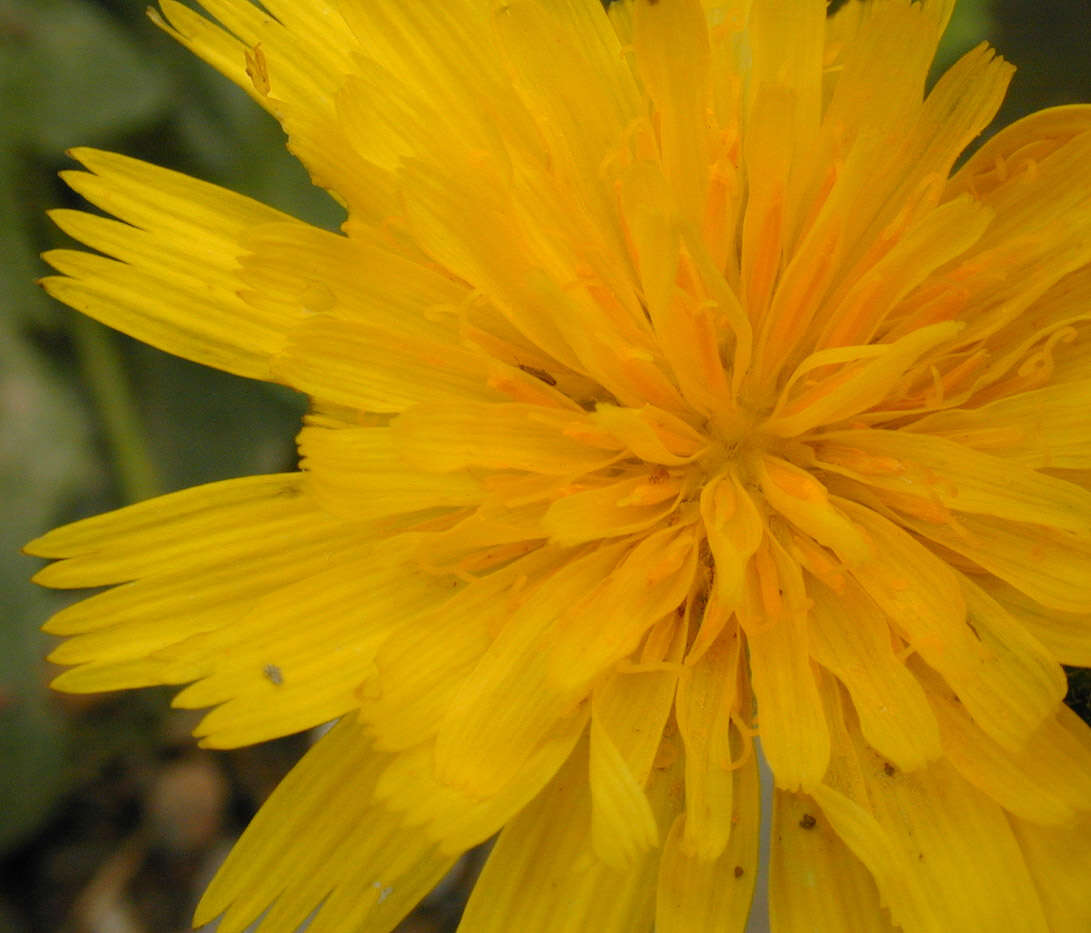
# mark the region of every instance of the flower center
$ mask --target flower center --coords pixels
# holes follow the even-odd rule
[[[717,472],[729,464],[746,471],[748,462],[765,451],[783,446],[783,441],[761,430],[762,423],[765,419],[764,413],[742,406],[733,410],[719,413],[711,418],[705,429],[711,443],[704,459],[709,469]]]

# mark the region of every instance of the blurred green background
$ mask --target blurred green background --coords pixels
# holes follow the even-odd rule
[[[96,929],[78,907],[105,860],[117,859],[134,832],[145,855],[158,844],[141,836],[166,765],[188,764],[182,714],[167,714],[167,697],[154,691],[90,701],[65,700],[48,694],[47,638],[37,631],[41,622],[70,598],[26,583],[39,563],[18,553],[19,545],[59,523],[195,483],[290,467],[302,402],[291,393],[210,371],[138,345],[52,302],[33,282],[47,271],[37,254],[65,242],[43,214],[48,208],[79,205],[56,176],[69,163],[63,152],[76,145],[98,146],[149,159],[256,197],[325,227],[337,227],[341,212],[287,153],[279,127],[236,88],[160,32],[145,16],[146,0],[0,0],[0,501],[4,505],[0,525],[0,627],[0,931]],[[1091,99],[1091,3],[1080,0],[963,0],[942,51],[944,62],[986,37],[1020,68],[998,126],[1041,106]],[[226,781],[223,821],[246,816],[296,750],[280,756],[205,765]],[[171,929],[174,915],[153,921],[137,910],[131,929]],[[109,796],[118,779],[133,785],[101,813],[87,802]],[[99,836],[84,844],[74,838],[88,820]],[[66,857],[56,862],[57,835],[65,836]],[[249,766],[260,770],[258,781],[238,773]],[[232,828],[216,826],[205,845]]]

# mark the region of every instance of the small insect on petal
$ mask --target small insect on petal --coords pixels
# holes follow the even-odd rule
[[[269,96],[271,88],[267,60],[259,42],[251,49],[245,50],[245,70],[252,83],[255,90],[263,97]]]

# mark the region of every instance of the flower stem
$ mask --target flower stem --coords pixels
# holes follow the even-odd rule
[[[73,314],[71,318],[71,331],[80,364],[104,430],[116,473],[119,492],[125,503],[140,501],[159,494],[161,488],[156,468],[146,444],[130,383],[114,336],[103,325],[81,314]]]

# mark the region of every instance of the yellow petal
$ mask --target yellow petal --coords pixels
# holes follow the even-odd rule
[[[724,127],[736,125],[741,111],[743,62],[748,53],[743,51],[744,43],[737,41],[739,34],[743,32],[748,20],[752,0],[702,0],[710,23],[710,53],[711,87],[713,98],[713,111],[719,124]]]
[[[314,503],[301,492],[302,474],[275,474],[228,480],[195,487],[63,526],[27,544],[25,550],[32,555],[65,560],[42,570],[35,579],[44,585],[64,588],[100,586],[187,568],[193,569],[229,561],[237,554],[252,549],[252,537],[296,533],[305,522],[317,519]]]
[[[968,284],[976,285],[977,299],[985,299],[988,311],[971,322],[973,336],[992,333],[1046,288],[1086,263],[1087,247],[1074,228],[1086,214],[1086,196],[1079,188],[1065,183],[1074,168],[1086,161],[1091,142],[1085,109],[1081,127],[1055,125],[1066,120],[1059,112],[1041,114],[1012,128],[994,143],[991,170],[983,176],[980,161],[973,167],[979,174],[969,183],[973,195],[996,211],[996,219],[977,249],[965,257]],[[1004,240],[1020,244],[1024,249],[1010,257],[1012,270],[1024,273],[1014,280],[990,280],[983,275],[980,261],[1003,249]],[[1032,142],[1026,134],[1037,124],[1044,130],[1049,122],[1056,121],[1050,131]]]
[[[527,405],[462,403],[417,406],[399,416],[392,425],[397,444],[408,462],[421,469],[444,472],[475,465],[498,469],[514,469],[561,475],[577,475],[597,469],[618,459],[620,445],[608,438],[581,413],[566,413]]]
[[[420,558],[426,566],[459,574],[472,573],[477,570],[493,566],[502,555],[509,557],[531,550],[547,536],[541,525],[547,506],[545,501],[532,501],[509,508],[493,507],[488,502],[470,515],[443,531],[422,539]],[[566,487],[568,483],[552,478],[533,477],[556,487]],[[555,493],[550,489],[545,495],[551,498]]]
[[[688,933],[699,930],[703,933],[739,933],[745,928],[758,869],[758,824],[760,816],[757,757],[753,753],[749,760],[733,772],[733,811],[731,833],[727,846],[716,859],[703,859],[693,854],[684,841],[686,816],[678,815],[663,845],[658,880],[655,925],[656,933]]]
[[[660,325],[671,320],[672,303],[675,295],[680,256],[681,234],[671,191],[659,166],[650,161],[639,160],[626,167],[619,182],[618,195],[627,241],[630,245],[642,292],[642,298],[657,332],[666,337],[668,328]],[[629,5],[613,4],[610,9],[617,10]]]
[[[792,790],[817,784],[825,771],[830,757],[830,736],[816,684],[807,638],[807,599],[801,572],[794,560],[777,544],[772,549],[776,577],[767,585],[783,590],[783,603],[777,612],[757,611],[758,597],[752,594],[739,616],[746,634],[752,685],[759,709],[759,724],[762,747],[779,787]]]
[[[923,91],[933,55],[954,3],[949,0],[917,5],[889,4],[860,11],[853,4],[845,10],[841,29],[854,19],[854,26],[834,40],[843,43],[844,72],[836,80],[826,121],[835,159],[839,154],[839,135],[847,136],[848,152],[837,174],[845,180],[830,194],[840,202],[847,226],[847,255],[841,276],[848,286],[879,256],[883,255],[911,225],[940,200],[943,182],[957,157],[991,120],[1002,99],[1012,69],[982,47],[966,55],[938,81],[922,102]],[[881,85],[890,92],[877,97],[873,88]],[[902,38],[895,46],[892,35]]]
[[[887,619],[857,586],[846,581],[842,590],[836,594],[816,583],[807,588],[813,603],[809,629],[809,643],[812,656],[845,684],[852,698],[864,736],[874,748],[903,769],[914,769],[940,756],[940,732],[920,684],[893,652]]]
[[[605,863],[619,869],[629,868],[643,855],[658,845],[658,832],[654,815],[641,785],[631,771],[603,724],[597,720],[593,709],[590,732],[589,775],[591,794],[591,837],[593,850]]]
[[[295,767],[265,803],[207,889],[196,912],[195,924],[202,925],[227,910],[217,927],[225,933],[240,933],[273,902],[262,929],[293,931],[324,901],[319,917],[322,923],[353,921],[353,928],[371,933],[388,930],[438,881],[454,861],[454,856],[437,854],[431,841],[379,805],[374,797],[375,782],[389,758],[372,750],[358,725],[348,718],[334,727]],[[351,912],[341,910],[346,898],[357,902]]]
[[[586,695],[588,683],[583,681],[565,689],[549,681],[549,670],[542,652],[555,652],[550,633],[558,616],[596,590],[617,565],[625,550],[621,545],[604,546],[578,560],[572,560],[534,588],[509,610],[510,618],[473,672],[458,690],[440,726],[436,766],[442,780],[456,787],[486,794],[507,782],[554,723]]]
[[[693,584],[698,556],[698,532],[693,526],[681,523],[649,533],[633,547],[602,586],[559,616],[551,635],[553,645],[547,654],[550,682],[566,689],[592,681],[602,668],[631,655],[647,632],[682,606]],[[597,619],[597,624],[589,632],[587,618]]]
[[[1080,667],[1091,667],[1091,615],[1067,613],[1049,609],[1014,589],[997,581],[985,586],[987,592],[1034,638],[1044,646],[1060,663]]]
[[[978,198],[995,212],[994,221],[978,243],[960,261],[934,280],[935,286],[964,288],[976,310],[966,316],[969,325],[963,337],[967,342],[990,338],[1025,313],[1028,307],[1069,275],[1086,267],[1091,249],[1078,232],[1087,214],[1086,192],[1070,180],[1091,155],[1091,134],[1086,131],[1059,144],[1053,140],[1043,140],[994,163],[999,170],[995,180],[983,182]],[[1006,273],[1002,278],[993,275],[997,262],[1003,262]],[[908,306],[903,321],[911,327],[916,318]]]
[[[611,23],[623,47],[631,45],[632,33],[633,8],[635,0],[617,0],[606,8]]]
[[[961,580],[968,610],[968,622],[981,644],[982,671],[971,686],[964,677],[952,684],[969,712],[977,718],[982,728],[996,741],[1008,748],[1017,749],[1059,707],[1067,689],[1067,682],[1061,667],[1037,641],[994,600],[964,575]]]
[[[622,667],[596,687],[593,693],[594,713],[623,757],[628,769],[643,787],[648,779],[673,707],[678,676],[677,670],[668,665],[659,669],[629,670]],[[677,665],[685,645],[686,627],[669,617],[650,632],[640,655],[640,663]]]
[[[458,694],[441,729],[437,745],[437,767],[442,777],[457,786],[485,791],[502,783],[555,720],[586,697],[593,681],[634,651],[645,632],[684,601],[693,577],[696,551],[692,530],[668,528],[650,535],[631,549],[624,545],[602,545],[585,557],[570,562],[525,599]],[[588,630],[588,619],[595,619],[594,630]]]
[[[579,360],[555,319],[572,301],[545,274],[536,247],[514,212],[512,184],[500,167],[481,161],[469,166],[432,166],[407,159],[399,170],[405,191],[405,211],[415,240],[428,256],[460,278],[475,285],[527,342],[568,367],[583,371]],[[472,218],[487,218],[487,223],[467,223]],[[457,184],[451,177],[455,168],[459,169]]]
[[[669,4],[637,3],[633,11],[633,42],[636,66],[642,85],[656,108],[662,164],[681,215],[692,223],[702,215],[708,169],[707,130],[709,43],[707,18],[699,0],[683,0]]]
[[[190,247],[198,256],[215,252],[214,242],[232,243],[261,224],[276,222],[299,223],[290,216],[230,190],[192,178],[184,174],[119,154],[81,147],[69,153],[89,171],[67,171],[63,177],[75,191],[99,208],[135,228],[163,236],[167,234],[201,236],[202,240]],[[172,242],[172,252],[184,245]],[[109,241],[115,247],[123,241]],[[72,213],[62,215],[71,219]]]
[[[917,5],[915,15],[902,4],[887,4],[887,13],[866,17],[890,29],[900,17],[902,27],[890,30],[910,46],[909,34],[932,31],[931,41],[918,45],[915,53],[891,55],[889,69],[898,68],[900,98],[880,97],[842,117],[848,124],[847,133],[840,120],[830,121],[830,147],[837,178],[823,213],[839,208],[846,230],[839,286],[816,316],[816,323],[828,324],[831,331],[841,327],[841,341],[868,339],[879,322],[871,313],[885,314],[881,295],[890,293],[870,275],[881,267],[886,274],[899,270],[901,281],[888,283],[897,289],[921,270],[901,268],[893,256],[939,220],[936,210],[943,193],[943,182],[957,156],[994,116],[1012,70],[982,45],[965,56],[940,79],[922,105],[919,92],[927,69],[919,70],[921,51],[927,64],[943,17],[940,4]],[[959,229],[947,230],[935,238],[935,248],[921,254],[921,268],[933,267],[945,246],[961,240],[968,246],[981,240],[981,221],[969,210],[961,213]],[[907,314],[904,301],[897,306],[900,326],[888,331],[887,343],[954,313]],[[849,316],[841,325],[834,313],[838,300],[857,285],[864,291],[855,295],[855,305],[844,308]],[[960,282],[953,280],[944,299],[960,309]],[[853,125],[859,113],[866,114],[861,132],[852,140]],[[871,82],[852,89],[874,98]],[[877,287],[876,304],[869,307],[866,290]],[[935,296],[935,290],[930,286],[917,290],[918,296]],[[942,211],[954,220],[960,213],[944,205]],[[905,141],[891,146],[892,134]],[[845,157],[846,135],[852,142]]]
[[[915,132],[919,146],[897,154],[920,173],[907,180],[913,185],[924,173],[935,172],[944,179],[958,157],[995,116],[1015,70],[983,42],[962,56],[932,87],[921,110]],[[934,18],[936,40],[942,33],[955,5],[950,0],[942,0],[926,7],[927,14]],[[898,210],[896,200],[888,209]]]
[[[763,454],[757,461],[757,475],[766,501],[800,530],[818,542],[830,548],[848,565],[858,564],[871,556],[871,545],[866,535],[830,502],[828,491],[811,473],[777,457]]]
[[[707,447],[707,439],[685,422],[669,413],[647,405],[635,409],[600,403],[590,415],[590,420],[614,436],[642,460],[672,466],[689,463]]]
[[[794,350],[807,331],[817,306],[814,296],[822,295],[827,289],[840,265],[844,232],[840,217],[829,213],[824,224],[816,224],[787,264],[780,277],[769,309],[763,320],[757,343],[759,350],[758,364],[765,380],[773,384],[779,380],[780,369],[791,359]]]
[[[597,539],[641,532],[654,526],[673,511],[682,493],[681,481],[668,477],[664,479],[652,470],[633,476],[575,491],[552,502],[543,519],[542,526],[553,542],[563,546],[572,546]]]
[[[888,908],[894,921],[903,928],[938,933],[947,929],[937,907],[927,899],[923,882],[912,869],[909,858],[901,850],[894,836],[899,829],[883,826],[866,805],[827,785],[815,787],[813,797],[821,812],[821,817],[804,808],[795,827],[805,831],[810,824],[809,816],[816,821],[812,828],[818,828],[819,821],[827,821],[835,834],[870,873],[879,892],[881,903]],[[854,891],[857,901],[868,903],[866,892]],[[859,879],[849,870],[849,879],[859,884]],[[799,796],[796,801],[806,801],[806,797]],[[797,830],[788,827],[793,836]]]
[[[592,713],[590,743],[591,819],[591,846],[602,861],[617,868],[630,866],[651,847],[658,844],[659,832],[643,789],[654,763],[673,703],[678,674],[668,669],[615,673],[592,693]],[[643,660],[679,663],[685,642],[685,626],[670,617],[649,634],[642,655]]]
[[[284,214],[237,194],[134,159],[90,149],[77,149],[72,152],[90,171],[64,173],[67,183],[91,202],[125,222],[121,224],[72,211],[55,214],[59,224],[75,238],[117,259],[66,250],[54,250],[45,257],[63,276],[46,278],[43,284],[52,295],[112,327],[176,355],[247,377],[269,379],[269,358],[282,348],[287,331],[303,318],[302,308],[256,309],[238,297],[237,261],[246,251],[242,241],[247,231],[260,224],[289,220]]]
[[[775,164],[765,165],[758,161],[759,151],[745,157],[752,183],[768,169],[784,172],[777,181],[785,187],[789,199],[786,205],[786,231],[789,241],[798,219],[803,184],[807,179],[813,145],[819,129],[821,102],[821,75],[825,25],[825,5],[814,0],[774,0],[774,2],[754,3],[751,8],[748,32],[753,57],[748,113],[750,134],[767,121],[782,124],[781,147],[786,150],[783,168]],[[779,113],[772,115],[764,106],[774,102]],[[763,92],[777,92],[763,101]],[[744,268],[746,246],[744,238]]]
[[[958,336],[965,325],[958,322],[947,321],[921,328],[895,342],[881,345],[882,352],[872,358],[846,367],[785,404],[781,404],[762,428],[777,437],[792,437],[821,425],[843,420],[877,405],[900,384],[907,369],[921,358]]]
[[[260,93],[246,73],[245,44],[190,8],[174,0],[160,0],[159,7],[164,17],[154,10],[149,12],[150,18],[188,48],[193,51],[248,93],[260,105],[269,109],[271,103],[267,95]]]
[[[451,153],[440,161],[417,157],[404,160],[399,171],[410,225],[420,246],[450,270],[473,284],[532,343],[569,368],[593,377],[620,402],[636,406],[648,402],[681,412],[685,405],[659,363],[649,327],[633,287],[631,263],[610,185],[603,185],[600,170],[605,149],[578,154],[567,151],[574,140],[587,140],[587,123],[574,135],[555,140],[556,124],[544,120],[531,147],[537,154],[536,163],[513,170],[506,151],[495,145],[469,153]],[[603,16],[581,6],[544,11],[532,4],[510,4],[496,11],[497,30],[503,45],[513,41],[511,70],[549,68],[525,88],[509,74],[504,81],[533,96],[554,82],[585,82],[581,65],[542,55],[542,35],[556,29],[563,48],[580,58],[579,48],[604,25],[603,43],[617,43]],[[631,85],[631,76],[619,57],[596,74],[596,90],[617,64]],[[538,118],[555,105],[549,94],[527,104]],[[607,51],[591,40],[587,51],[596,58]],[[552,21],[565,18],[576,19],[576,33],[566,34],[573,24]],[[570,118],[562,106],[556,119],[566,123]],[[551,237],[540,236],[544,228],[555,232]],[[623,129],[610,146],[625,138]]]
[[[562,557],[542,551],[511,562],[507,566],[472,581],[405,625],[379,648],[374,660],[374,675],[359,686],[359,715],[380,749],[405,750],[433,738],[459,687],[471,673],[509,617],[509,606],[527,579],[555,569]]]
[[[656,329],[656,339],[682,394],[698,415],[712,417],[736,407],[721,352],[725,322],[719,319],[721,304],[702,300],[686,291],[673,288],[670,300],[649,312]]]
[[[836,754],[830,755],[830,764],[822,784],[813,789],[811,796],[822,811],[822,815],[805,809],[796,824],[799,829],[819,828],[819,822],[828,822],[839,838],[866,867],[878,889],[880,902],[890,910],[891,917],[905,929],[940,933],[947,929],[925,897],[923,887],[887,827],[878,824],[870,802],[860,759],[854,752],[853,738],[847,725],[852,717],[847,695],[827,673],[819,680]],[[804,815],[810,815],[814,821],[804,819]]]
[[[315,184],[335,192],[340,201],[351,206],[355,220],[366,217],[378,223],[394,214],[397,206],[391,178],[359,156],[336,118],[334,99],[344,76],[352,71],[353,54],[360,47],[337,9],[324,0],[302,7],[276,3],[273,17],[247,0],[212,0],[201,5],[225,27],[221,28],[176,0],[160,0],[161,17],[153,11],[152,19],[180,42],[242,88],[279,120],[288,134],[292,152],[305,164]]]
[[[792,113],[796,100],[789,90],[776,84],[748,81],[748,87],[755,95],[750,109],[760,117],[750,126],[742,141],[747,191],[740,246],[740,279],[744,289],[740,297],[752,316],[765,313],[783,262],[786,188],[791,169],[792,150],[783,144],[785,139],[792,139]]]
[[[890,251],[865,273],[867,255],[856,269],[847,264],[840,272],[841,284],[815,314],[815,325],[826,329],[819,346],[847,345],[868,340],[876,323],[889,308],[888,297],[941,264],[945,251],[950,258],[962,251],[953,245],[962,239],[961,210],[929,212],[899,238],[897,226],[879,239],[861,237],[878,214],[895,215],[906,203],[901,197],[889,200],[878,190],[889,189],[910,175],[914,180],[934,170],[932,165],[921,165],[918,140],[904,153],[889,145],[892,135],[913,126],[919,132],[925,84],[944,19],[940,4],[883,3],[864,6],[845,4],[827,23],[827,57],[825,78],[833,85],[823,122],[824,147],[838,174],[825,208],[842,214],[848,240],[858,251]],[[862,292],[877,286],[874,304],[867,303]],[[830,312],[847,293],[853,296],[834,313]],[[884,280],[881,284],[868,273],[881,270]]]
[[[497,47],[487,24],[487,9],[479,4],[458,2],[437,7],[408,7],[389,0],[374,2],[343,0],[339,7],[368,56],[355,64],[354,72],[339,89],[337,100],[338,117],[357,151],[369,161],[396,171],[402,156],[424,156],[439,163],[447,153],[499,148],[528,136],[528,115],[520,112],[509,82],[505,82]],[[466,63],[463,51],[469,47],[478,51],[472,64]]]
[[[367,327],[319,314],[296,329],[270,367],[276,379],[313,397],[354,408],[382,412],[398,412],[414,404],[460,399],[478,402],[503,400],[503,395],[488,385],[488,366],[482,356],[448,344]]]
[[[581,708],[559,720],[510,774],[489,793],[467,793],[441,780],[437,774],[435,744],[427,742],[397,756],[381,776],[376,793],[386,807],[398,813],[420,833],[436,842],[443,853],[455,855],[488,839],[525,807],[558,772],[587,728],[587,708]],[[586,785],[586,770],[582,779]]]
[[[931,273],[961,255],[980,238],[992,217],[992,212],[965,195],[940,206],[928,213],[891,247],[890,251],[858,278],[847,277],[841,293],[830,299],[829,308],[820,308],[815,315],[816,323],[824,322],[823,331],[817,342],[818,348],[861,344],[874,338],[876,331],[889,313],[898,307],[899,302],[928,279]],[[908,11],[915,7],[891,3],[880,9]],[[907,44],[903,33],[892,32],[887,39]]]
[[[769,890],[770,925],[773,933],[840,933],[851,930],[895,933],[888,912],[883,909],[875,883],[868,870],[845,844],[817,803],[805,795],[790,793],[779,788],[774,791]]]
[[[942,917],[947,929],[1019,929],[1047,933],[1048,928],[1029,873],[1001,807],[963,780],[951,766],[941,760],[915,772],[895,771],[858,741],[856,749],[875,815],[898,846],[938,917]]]
[[[861,739],[856,731],[849,728],[853,721],[848,699],[830,676],[823,674],[819,683],[835,750],[823,783],[813,788],[811,795],[835,833],[869,871],[880,894],[880,902],[889,909],[895,922],[906,929],[942,933],[947,929],[941,916],[927,898],[922,884],[894,836],[896,830],[880,824],[870,800],[865,770],[869,765],[860,756]],[[799,829],[806,829],[810,822],[801,815]],[[897,770],[885,762],[883,776]],[[816,829],[820,818],[812,811],[803,811],[814,817]]]
[[[1082,330],[1091,316],[1088,312],[1088,297],[1091,293],[1091,266],[1085,266],[1072,272],[1037,296],[1029,313],[1020,314],[1007,322],[986,340],[983,348],[989,355],[989,362],[969,388],[980,393],[974,401],[982,404],[1038,389],[1052,381],[1059,384],[1086,379],[1086,367],[1080,365],[1087,342],[1079,338]],[[1070,359],[1075,367],[1067,366]]]
[[[304,427],[298,438],[302,468],[307,471],[308,489],[325,509],[346,519],[365,520],[382,516],[477,504],[486,494],[479,481],[465,472],[443,474],[415,469],[402,458],[392,431],[384,427],[342,427],[331,429],[317,424]]]
[[[732,798],[735,774],[731,767],[731,715],[736,704],[737,682],[740,644],[736,632],[723,635],[713,643],[696,663],[687,665],[680,677],[676,702],[676,718],[685,749],[686,806],[684,832],[675,844],[683,847],[686,853],[706,862],[718,859],[729,842],[735,808]]]
[[[554,164],[560,171],[572,174],[589,208],[597,213],[600,230],[618,234],[612,210],[607,205],[599,173],[604,155],[613,151],[643,109],[636,85],[604,10],[575,0],[561,0],[548,6],[525,0],[514,0],[494,9],[493,23],[516,88],[538,120],[540,131],[554,155]]]
[[[354,708],[356,687],[371,674],[375,653],[384,641],[415,616],[431,608],[451,592],[450,578],[430,576],[408,563],[414,541],[391,539],[370,550],[341,559],[327,570],[273,590],[233,624],[186,639],[161,650],[158,655],[177,663],[184,672],[201,665],[201,678],[177,696],[174,704],[188,709],[222,704],[206,715],[195,731],[205,746],[230,747],[252,743],[321,724]]]
[[[75,603],[53,616],[43,628],[51,634],[69,636],[50,657],[58,663],[82,665],[77,669],[63,673],[54,686],[76,692],[182,682],[196,678],[210,666],[197,658],[190,670],[177,670],[177,665],[157,652],[202,633],[228,627],[248,614],[257,602],[271,591],[329,569],[332,552],[353,547],[358,541],[361,527],[313,517],[291,530],[290,545],[278,535],[271,538],[255,537],[249,548],[238,550],[225,566],[187,568],[155,574]],[[201,586],[194,588],[194,573],[200,574]]]
[[[333,4],[320,0],[305,11],[287,9],[287,5],[274,2],[268,6],[275,19],[246,0],[209,0],[201,5],[237,37],[252,47],[260,42],[266,48],[273,94],[282,101],[304,102],[323,99],[344,69],[348,56],[346,50],[352,47],[352,38]],[[290,53],[293,42],[297,45],[296,55]]]
[[[863,280],[868,270],[939,202],[944,179],[958,155],[996,113],[1012,69],[993,58],[985,47],[975,50],[944,75],[921,104],[923,81],[949,4],[917,6],[916,14],[903,11],[907,4],[887,4],[901,9],[860,17],[844,65],[848,77],[845,94],[831,116],[827,110],[823,156],[813,157],[814,145],[808,147],[808,156],[817,166],[831,166],[827,177],[806,178],[803,190],[818,202],[804,218],[817,216],[809,236],[800,246],[799,263],[821,288],[826,284],[810,270],[820,266],[828,243],[840,244],[838,277],[844,285],[834,295]],[[904,41],[895,55],[875,43],[875,32],[884,28]],[[784,362],[776,341],[769,341],[766,353],[777,367]],[[808,295],[803,308],[813,313],[821,306]],[[829,81],[837,98],[839,61]],[[891,87],[893,93],[875,98],[873,87]],[[801,339],[803,327],[786,331],[789,338]],[[885,62],[878,66],[875,60],[885,52]],[[826,312],[818,320],[826,322],[833,316]],[[860,104],[860,94],[867,94],[867,103]],[[874,29],[861,25],[874,19]],[[791,314],[793,302],[784,303]]]
[[[1091,493],[1076,485],[940,437],[895,430],[835,431],[825,435],[816,452],[820,465],[832,461],[835,470],[841,446],[876,458],[887,458],[900,464],[901,471],[866,475],[855,474],[854,478],[872,485],[939,503],[953,510],[1051,526],[1085,536],[1091,535]]]
[[[1091,129],[1091,105],[1077,104],[1046,109],[1027,116],[1003,128],[983,144],[966,162],[952,178],[948,186],[948,196],[954,196],[963,192],[985,193],[993,185],[1006,181],[1012,173],[1012,169],[1027,159],[1039,159]]]
[[[919,535],[968,558],[1035,601],[1064,613],[1084,614],[1091,611],[1091,591],[1086,584],[1091,575],[1091,544],[1084,538],[1037,525],[1010,522],[988,516],[960,515],[958,529],[902,515],[899,521]]]
[[[1031,468],[1062,468],[1083,469],[1091,466],[1091,440],[1086,413],[1091,391],[1091,380],[1079,380],[1059,384],[1002,398],[976,409],[954,409],[929,416],[914,424],[912,429],[943,436],[960,444],[981,450],[1012,463]]]
[[[296,221],[264,224],[248,231],[243,241],[250,252],[240,258],[239,278],[245,283],[244,299],[251,304],[271,303],[300,305],[312,312],[328,311],[343,318],[399,335],[455,341],[459,330],[456,309],[463,307],[470,293],[467,286],[441,273],[408,244],[395,242],[376,230],[354,230],[350,237]]]
[[[1087,867],[1091,862],[1091,819],[1086,818],[1061,827],[1043,827],[1012,818],[1012,826],[1035,884],[1051,933],[1078,933],[1091,927],[1091,887],[1087,883]]]
[[[1033,733],[1019,750],[1012,752],[988,737],[945,686],[927,671],[920,675],[929,685],[929,696],[939,721],[946,756],[964,778],[979,788],[1007,810],[1024,820],[1045,825],[1058,825],[1070,822],[1078,812],[1091,809],[1091,729],[1068,708],[1063,705]]]
[[[1058,704],[1065,688],[1057,664],[997,604],[905,532],[871,511],[844,500],[841,506],[874,538],[877,558],[854,574],[857,581],[929,665],[941,673],[976,719],[998,742],[1016,748]]]
[[[701,513],[710,548],[714,557],[716,574],[713,581],[720,606],[730,609],[739,604],[743,596],[748,562],[760,545],[764,532],[765,522],[749,492],[745,488],[734,471],[726,471],[708,481],[702,489],[700,501]]]
[[[509,933],[514,917],[519,930],[528,933],[580,933],[591,930],[606,933],[650,933],[653,924],[658,853],[653,850],[624,872],[611,867],[595,857],[590,846],[591,804],[586,775],[588,752],[583,743],[545,791],[503,830],[473,891],[459,928],[466,933]],[[648,794],[662,833],[680,808],[677,771],[654,771]]]
[[[812,794],[841,837],[872,872],[885,904],[890,907],[894,921],[906,929],[942,932],[951,929],[1022,929],[1044,931],[1043,917],[1021,855],[1002,809],[942,760],[912,772],[900,771],[866,745],[851,716],[836,712],[843,708],[835,692],[826,695],[839,754],[835,756],[825,782]]]

